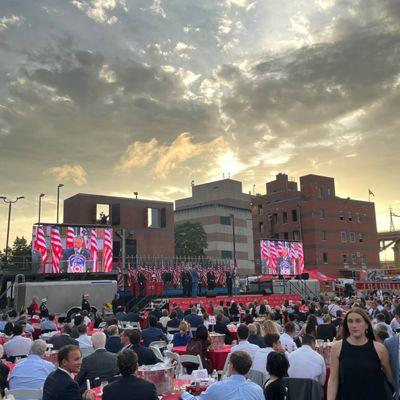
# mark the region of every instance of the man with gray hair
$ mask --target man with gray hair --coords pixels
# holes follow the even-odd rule
[[[55,370],[54,364],[43,359],[46,352],[47,346],[46,342],[40,339],[38,339],[32,343],[28,357],[17,364],[15,366],[11,374],[9,381],[9,389],[43,389],[44,383],[48,375]]]
[[[76,378],[77,383],[79,384],[81,388],[85,388],[86,382],[88,378],[93,388],[98,382],[94,382],[95,378],[100,378],[99,385],[101,380],[108,380],[119,373],[117,363],[117,355],[105,350],[106,340],[106,335],[102,332],[97,332],[92,335],[92,344],[95,352],[83,359],[80,371]]]

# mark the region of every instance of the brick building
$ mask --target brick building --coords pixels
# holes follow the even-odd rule
[[[192,197],[175,201],[175,224],[187,222],[201,222],[207,235],[208,247],[204,253],[209,257],[215,259],[226,259],[233,260],[233,238],[235,237],[236,260],[240,273],[254,274],[253,238],[252,231],[252,218],[250,206],[251,196],[242,192],[242,183],[231,179],[223,179],[223,180],[192,186]],[[235,236],[233,236],[233,221],[235,225]]]
[[[125,228],[126,256],[157,256],[174,257],[174,226],[173,203],[168,202],[87,194],[80,193],[64,200],[64,224],[85,224],[92,225],[100,223],[99,216],[99,210],[103,211],[106,217],[106,223],[113,227],[113,247],[114,257],[119,257],[121,248],[121,236],[117,232]]]
[[[256,271],[260,272],[260,252],[259,243],[261,239],[270,239],[299,240],[303,242],[305,263],[305,269],[318,269],[322,272],[335,276],[341,276],[351,269],[372,268],[379,268],[379,248],[374,203],[346,198],[340,198],[335,195],[335,184],[333,178],[314,175],[307,175],[300,178],[300,191],[296,182],[289,180],[286,174],[278,174],[275,181],[266,183],[267,194],[253,197],[252,207],[253,223],[254,251],[256,263]]]

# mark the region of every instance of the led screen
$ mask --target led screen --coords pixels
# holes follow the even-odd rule
[[[77,226],[69,227],[65,225],[49,225],[35,225],[33,228],[32,251],[32,267],[34,272],[39,273],[83,273],[112,272],[112,252],[113,236],[112,229],[107,227],[99,227]]]
[[[285,241],[277,240],[260,240],[261,254],[262,274],[294,275],[301,274],[304,269],[304,261],[303,246],[302,242]]]

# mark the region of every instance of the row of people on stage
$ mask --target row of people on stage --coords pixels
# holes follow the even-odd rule
[[[162,267],[161,268],[148,266],[132,268],[127,271],[129,274],[129,281],[131,286],[138,285],[140,295],[144,296],[147,283],[152,282],[163,283],[164,287],[168,285],[172,287],[183,289],[183,295],[188,297],[190,296],[194,297],[200,294],[202,288],[206,288],[213,291],[216,287],[227,287],[229,295],[238,294],[240,281],[239,275],[236,269],[232,269],[228,266],[224,268],[220,267],[216,268],[206,268],[201,266],[195,265],[191,267],[188,266],[178,265],[174,269]]]

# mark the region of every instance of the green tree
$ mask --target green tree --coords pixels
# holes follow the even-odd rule
[[[204,250],[208,247],[207,240],[207,236],[201,223],[195,223],[185,222],[187,223],[179,224],[175,225],[175,255],[178,257],[200,257],[204,256]]]
[[[24,237],[21,237],[21,238],[17,236],[13,243],[11,250],[11,262],[16,265],[21,266],[23,265],[27,258],[31,256],[31,246]]]

